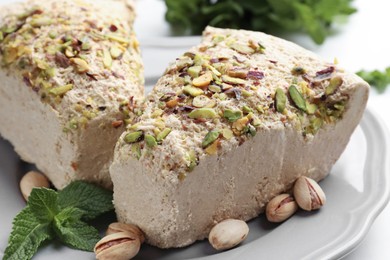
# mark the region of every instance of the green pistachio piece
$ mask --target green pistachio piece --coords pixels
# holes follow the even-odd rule
[[[68,84],[66,85],[50,89],[49,92],[51,94],[58,96],[63,95],[67,92],[73,88],[73,84]]]
[[[231,48],[236,51],[242,54],[251,54],[255,53],[255,50],[249,46],[248,45],[244,45],[236,43],[234,43],[230,45],[230,49]]]
[[[85,60],[78,58],[71,58],[70,61],[74,66],[75,70],[79,73],[83,73],[88,72],[90,68],[88,64]]]
[[[207,147],[211,144],[216,140],[217,140],[220,134],[220,132],[218,131],[213,130],[213,131],[208,132],[206,136],[204,138],[202,142],[202,148],[206,148]]]
[[[52,67],[48,68],[44,71],[44,72],[47,77],[50,78],[54,77],[56,73],[56,69]]]
[[[217,117],[217,114],[215,110],[211,108],[199,108],[192,111],[188,114],[189,117],[193,119],[201,119],[199,118],[207,119],[211,119]]]
[[[194,78],[198,77],[201,71],[202,71],[202,67],[198,65],[197,66],[193,66],[189,67],[187,72],[188,72],[189,75],[193,78]]]
[[[109,34],[105,35],[105,37],[111,40],[121,43],[129,44],[130,42],[130,40],[128,39],[126,39],[117,35],[112,34]]]
[[[51,18],[47,17],[38,17],[40,18],[35,18],[30,21],[30,25],[33,27],[38,27],[50,25],[54,22],[53,21]]]
[[[218,93],[222,92],[222,89],[217,85],[212,84],[208,86],[208,88],[211,92]]]
[[[225,36],[223,35],[214,35],[212,39],[213,43],[216,44],[224,40],[225,38]]]
[[[248,127],[248,132],[251,136],[255,136],[256,134],[256,128],[252,125],[250,124],[246,127]]]
[[[245,97],[249,97],[253,95],[254,94],[244,89],[242,89],[241,92],[242,96]]]
[[[242,111],[246,114],[249,114],[250,113],[254,111],[249,107],[245,105],[242,107]]]
[[[81,49],[84,51],[90,50],[91,46],[89,41],[84,41],[81,46]]]
[[[136,158],[137,159],[139,160],[141,156],[141,148],[139,143],[136,143],[132,145],[131,150],[133,154]]]
[[[217,69],[210,65],[207,65],[207,67],[216,77],[220,77],[222,75]]]
[[[317,109],[317,105],[316,104],[312,104],[307,101],[306,102],[306,108],[307,108],[306,112],[309,114],[314,114]]]
[[[152,148],[153,147],[157,145],[157,142],[154,136],[150,135],[145,135],[145,137],[144,138],[147,145],[148,146]]]
[[[110,52],[111,56],[113,59],[117,59],[122,53],[122,50],[119,48],[115,46],[114,46],[110,48]]]
[[[107,69],[111,68],[112,64],[112,58],[110,52],[106,49],[104,49],[103,54],[103,64],[106,69]]]
[[[221,79],[223,80],[221,81],[231,84],[235,84],[242,85],[246,84],[247,81],[242,79],[238,78],[231,77],[227,75],[223,75]]]
[[[3,33],[4,32],[0,31],[0,41],[3,41],[4,37]]]
[[[4,27],[1,29],[3,33],[8,34],[9,34],[16,31],[17,30],[17,26],[14,24],[10,24],[12,25],[9,25],[5,27]]]
[[[320,129],[323,124],[323,120],[320,118],[314,117],[316,118],[311,119],[310,122],[310,129],[312,134],[313,134],[317,133],[319,129]]]
[[[186,157],[187,157],[188,162],[189,160],[188,169],[190,171],[192,171],[198,163],[198,159],[197,159],[195,151],[192,150],[188,152]]]
[[[281,88],[277,88],[275,94],[275,100],[276,110],[281,113],[283,113],[284,109],[285,109],[286,103],[287,98],[285,93],[284,92]]]
[[[208,97],[204,95],[200,95],[193,98],[192,105],[195,107],[199,108],[208,107],[214,107],[216,103],[213,99],[211,99]]]
[[[55,39],[57,36],[57,32],[53,31],[50,31],[49,34],[48,34],[51,39]]]
[[[300,92],[295,85],[291,85],[288,90],[291,98],[296,107],[303,111],[306,111],[306,102],[304,98]]]
[[[225,118],[230,122],[234,122],[239,119],[243,116],[242,111],[238,110],[234,111],[229,109],[226,109],[223,114],[224,118]]]
[[[331,77],[329,84],[325,89],[325,95],[331,95],[335,92],[337,88],[341,86],[343,82],[343,80],[341,76],[336,76],[332,78]]]
[[[171,132],[171,129],[170,128],[166,128],[158,134],[156,138],[157,142],[160,142],[165,139],[167,135]]]
[[[204,93],[204,92],[201,88],[193,87],[189,85],[188,85],[184,87],[183,90],[184,93],[189,95],[193,97],[199,96],[200,95]]]
[[[135,131],[137,132],[132,132],[125,135],[124,140],[127,143],[134,143],[140,141],[143,135],[143,132],[141,131]]]
[[[204,60],[200,55],[196,54],[193,59],[194,64],[199,66],[203,65],[204,61]]]

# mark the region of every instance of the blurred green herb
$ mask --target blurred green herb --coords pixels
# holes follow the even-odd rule
[[[381,93],[385,91],[386,89],[390,84],[390,66],[383,71],[376,70],[370,71],[369,71],[362,70],[358,72],[356,73],[371,85],[371,86],[375,88]]]
[[[200,34],[207,25],[224,28],[248,29],[257,31],[272,32],[276,30],[289,31],[305,31],[318,44],[323,43],[330,30],[332,23],[335,22],[336,17],[343,16],[347,16],[357,11],[351,5],[352,0],[242,0],[238,1],[232,0],[165,0],[167,8],[166,19],[176,30],[182,33],[188,32],[192,34]]]

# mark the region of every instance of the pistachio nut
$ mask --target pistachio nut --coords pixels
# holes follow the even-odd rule
[[[215,110],[211,108],[200,108],[192,111],[188,114],[189,118],[196,119],[204,118],[205,119],[211,119],[217,117],[217,114]]]
[[[202,70],[202,66],[196,65],[198,66],[193,66],[188,68],[188,71],[187,71],[189,75],[193,78],[197,78]]]
[[[124,141],[127,143],[134,143],[140,141],[143,135],[143,132],[141,131],[135,131],[137,132],[132,132],[125,135],[124,137]]]
[[[215,130],[208,132],[204,138],[202,142],[202,148],[205,148],[211,144],[216,140],[217,140],[220,134],[220,132]]]
[[[326,203],[326,197],[323,191],[316,181],[310,178],[304,176],[300,176],[295,182],[293,192],[295,199],[299,206],[301,208],[308,211],[318,209]]]
[[[336,76],[331,78],[329,84],[325,89],[325,95],[330,95],[334,93],[337,89],[339,87],[343,84],[343,80],[341,76]]]
[[[59,96],[64,95],[64,94],[72,89],[73,89],[73,84],[69,84],[62,86],[53,88],[49,90],[49,93],[55,95],[55,96]]]
[[[251,54],[255,53],[255,50],[252,48],[250,46],[236,43],[234,43],[230,45],[230,49],[231,48],[238,52],[242,54]]]
[[[88,63],[84,60],[79,58],[71,58],[70,61],[74,66],[75,70],[79,73],[83,73],[88,72],[90,68],[89,67]]]
[[[196,87],[193,87],[188,85],[184,87],[183,90],[184,93],[189,95],[193,97],[199,96],[200,95],[204,93],[205,92],[201,89]]]
[[[126,232],[120,232],[108,235],[102,238],[94,247],[94,251],[98,260],[127,260],[132,258],[137,255],[139,251],[141,243],[139,238],[134,234],[124,231]]]
[[[49,188],[50,186],[49,182],[46,176],[38,172],[34,171],[29,171],[29,172],[25,174],[22,178],[20,182],[20,189],[23,196],[26,202],[33,188],[37,188],[44,187]]]
[[[249,228],[246,222],[241,220],[233,219],[226,219],[213,227],[210,232],[208,239],[211,245],[217,250],[224,250],[232,248],[239,244],[246,239],[249,232]]]
[[[301,93],[295,85],[291,85],[288,90],[291,98],[296,107],[303,111],[306,111],[306,102],[304,98]]]
[[[106,230],[106,235],[110,235],[116,233],[123,232],[127,232],[131,233],[135,235],[139,238],[141,243],[143,243],[145,239],[143,232],[136,226],[135,225],[117,222],[112,222],[108,227],[107,232]]]
[[[204,74],[200,76],[193,79],[192,84],[197,87],[202,88],[206,87],[210,84],[213,79],[212,73],[209,71]]]
[[[284,109],[285,109],[286,103],[287,98],[285,93],[284,92],[281,88],[277,88],[275,94],[275,102],[276,110],[281,113],[283,113]]]
[[[147,146],[152,148],[157,145],[157,142],[154,136],[150,135],[145,135],[145,137],[144,138],[147,145]]]
[[[272,199],[267,205],[266,208],[266,216],[269,222],[281,222],[287,219],[291,216],[297,211],[298,207],[298,206],[294,198],[289,194],[280,194]]]
[[[199,108],[206,107],[210,108],[215,106],[216,102],[208,97],[204,95],[199,95],[193,98],[192,105],[195,107]]]
[[[163,130],[158,134],[157,135],[156,139],[158,143],[159,142],[160,142],[166,138],[171,131],[171,128],[166,128]]]

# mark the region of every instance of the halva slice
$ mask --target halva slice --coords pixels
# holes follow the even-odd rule
[[[137,41],[132,28],[134,13],[131,5],[126,2],[105,0],[95,1],[67,0],[34,1],[23,2],[0,7],[0,79],[0,132],[2,137],[10,141],[23,160],[33,163],[46,174],[57,188],[61,188],[74,179],[83,179],[108,187],[112,186],[108,170],[116,141],[125,128],[125,124],[134,111],[133,102],[143,96],[143,70]]]
[[[163,248],[182,247],[206,237],[213,226],[224,219],[250,220],[263,212],[267,202],[276,196],[291,189],[294,182],[299,176],[307,176],[318,181],[326,176],[345,148],[352,133],[358,124],[366,105],[370,86],[357,76],[346,72],[335,64],[326,62],[312,53],[290,42],[258,32],[212,28],[208,27],[204,33],[202,43],[185,53],[170,65],[147,98],[144,112],[121,136],[116,146],[114,159],[110,172],[114,185],[114,201],[117,215],[120,221],[137,225],[145,234],[147,243]]]

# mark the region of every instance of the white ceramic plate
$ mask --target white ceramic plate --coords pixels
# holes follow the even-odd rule
[[[216,260],[237,259],[324,259],[339,258],[351,252],[361,241],[376,217],[384,207],[389,199],[390,189],[390,181],[388,173],[390,169],[389,152],[389,139],[384,126],[378,118],[368,109],[365,113],[361,123],[352,136],[349,144],[339,160],[333,168],[329,176],[320,183],[327,196],[327,205],[320,210],[312,213],[300,211],[287,221],[281,224],[269,224],[263,215],[249,222],[250,232],[248,239],[240,247],[221,253],[216,253],[204,240],[184,249],[162,250],[144,245],[136,259],[187,259],[191,258]],[[31,166],[21,162],[9,143],[0,139],[0,257],[5,248],[13,217],[25,206],[18,187],[20,177]],[[36,259],[94,259],[94,254],[70,249],[56,243],[45,246],[36,254]],[[103,232],[105,226],[113,220],[114,216],[108,214],[96,222]]]

